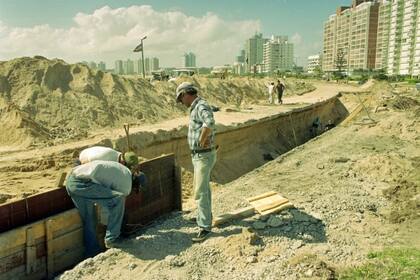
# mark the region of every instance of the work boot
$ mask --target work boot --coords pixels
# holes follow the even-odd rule
[[[197,235],[197,236],[192,238],[192,241],[195,242],[201,242],[205,240],[211,233],[212,232],[204,229],[200,229],[200,230]]]
[[[105,248],[109,249],[114,248],[122,248],[123,246],[123,239],[120,237],[117,238],[113,240],[105,240]]]

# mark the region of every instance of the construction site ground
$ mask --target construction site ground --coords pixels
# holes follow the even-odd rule
[[[370,252],[391,248],[420,248],[419,190],[420,174],[419,124],[420,110],[420,97],[412,85],[393,86],[384,82],[370,82],[363,86],[319,82],[313,81],[317,90],[298,96],[286,96],[284,105],[258,104],[216,112],[216,122],[224,124],[239,123],[272,115],[294,107],[319,101],[340,93],[340,99],[350,113],[363,101],[369,114],[364,110],[344,125],[340,125],[227,184],[213,184],[213,211],[215,216],[249,205],[245,199],[268,191],[277,191],[290,200],[295,207],[267,217],[254,216],[214,228],[211,237],[198,245],[190,240],[197,232],[195,225],[189,221],[195,214],[195,204],[191,197],[184,195],[184,211],[165,216],[127,238],[122,249],[112,249],[86,260],[61,275],[57,279],[303,279],[335,279],[346,268],[366,263]],[[2,149],[0,155],[1,203],[6,202],[52,188],[59,173],[70,168],[73,151],[112,135],[123,135],[122,128],[112,131],[103,129],[85,139],[44,147]],[[188,122],[187,116],[134,128],[133,133],[140,130],[150,131],[169,130]],[[191,188],[191,174],[184,171],[183,187]]]

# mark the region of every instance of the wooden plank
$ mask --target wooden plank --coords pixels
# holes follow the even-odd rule
[[[181,168],[179,165],[175,164],[174,169],[174,210],[177,210],[182,211],[182,183],[181,185],[182,179],[182,175]]]
[[[292,208],[294,207],[294,205],[290,203],[287,203],[283,204],[277,207],[264,212],[260,212],[261,216],[265,216],[275,213],[279,212],[285,209]]]
[[[26,230],[28,227],[32,227],[33,233],[33,239],[37,239],[45,235],[45,230],[43,221],[35,223],[2,233],[0,235],[0,258],[9,254],[9,253],[14,251],[14,248],[22,246],[24,247],[26,243]]]
[[[226,214],[221,215],[217,217],[213,220],[213,226],[217,226],[227,222],[233,219],[239,218],[243,218],[251,216],[255,213],[255,210],[253,206],[249,206],[247,207],[238,209],[232,212],[230,212]]]
[[[55,269],[54,273],[62,272],[63,270],[71,268],[78,263],[83,260],[84,256],[84,248],[82,247],[75,247],[75,248],[65,253],[55,257],[54,262],[54,269]]]
[[[52,279],[52,278],[54,274],[54,254],[53,256],[54,249],[52,239],[53,241],[53,220],[49,219],[45,221],[46,242],[47,252],[47,275],[48,279]]]
[[[0,280],[9,280],[13,279],[26,280],[38,280],[45,279],[46,274],[45,273],[45,258],[40,258],[42,259],[37,259],[37,263],[36,265],[38,269],[38,271],[36,271],[28,275],[26,273],[26,268],[25,264],[19,266],[0,274]]]
[[[36,247],[35,243],[34,234],[32,227],[28,227],[26,230],[26,273],[27,275],[32,273],[36,271]]]
[[[278,194],[275,194],[275,195],[256,200],[249,203],[254,206],[257,210],[260,209],[260,208],[273,203],[283,201],[281,200],[286,199]]]
[[[14,268],[25,264],[25,251],[23,248],[22,250],[7,256],[0,259],[0,275]]]
[[[289,202],[289,200],[285,198],[277,198],[270,201],[266,200],[266,202],[257,206],[256,205],[252,205],[255,207],[256,211],[260,213],[277,207],[285,203]]]
[[[75,249],[81,247],[82,251],[84,249],[83,242],[83,228],[80,228],[73,231],[67,233],[61,236],[50,241],[51,243],[52,251],[52,255],[53,253],[55,257],[58,254],[62,254]]]
[[[64,187],[64,183],[67,173],[68,172],[61,172],[59,176],[58,176],[56,181],[55,186],[59,188]]]
[[[273,191],[271,191],[260,195],[245,199],[249,202],[251,202],[262,199],[266,197],[267,197],[277,194],[277,192]]]
[[[82,223],[80,215],[77,209],[75,208],[70,210],[69,210],[58,215],[56,215],[50,218],[51,219],[53,234],[53,238],[57,238],[61,235],[79,228],[82,227]]]

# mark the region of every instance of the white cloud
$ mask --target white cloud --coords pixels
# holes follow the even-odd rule
[[[47,24],[26,28],[6,26],[0,22],[0,59],[3,60],[21,56],[43,55],[49,57],[59,57],[71,62],[86,60],[104,60],[110,63],[117,59],[135,58],[140,55],[132,53],[132,49],[138,44],[142,36],[147,35],[145,42],[145,56],[155,56],[160,58],[161,64],[179,66],[182,62],[183,53],[191,51],[197,54],[197,65],[214,65],[233,62],[235,56],[243,46],[246,39],[253,35],[256,30],[260,30],[260,22],[255,20],[243,21],[227,21],[210,12],[201,17],[189,16],[179,11],[158,12],[148,5],[113,9],[107,6],[97,9],[91,14],[78,13],[74,18],[74,25],[67,29],[54,28]]]

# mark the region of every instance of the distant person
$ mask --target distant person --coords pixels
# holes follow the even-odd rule
[[[285,89],[285,87],[284,83],[279,80],[277,82],[276,89],[278,100],[278,104],[282,104],[282,99],[283,93]]]
[[[274,102],[273,94],[275,86],[274,83],[275,82],[271,82],[267,85],[266,85],[268,89],[268,102],[269,104],[273,104]]]
[[[212,222],[212,204],[211,199],[210,176],[217,159],[215,141],[215,122],[211,106],[205,100],[198,96],[198,90],[191,83],[183,82],[176,88],[176,100],[190,109],[190,120],[188,132],[188,142],[191,154],[194,171],[194,194],[198,209],[196,222],[200,229],[196,237],[191,240],[194,242],[200,242],[207,238],[211,232]]]
[[[321,122],[319,118],[320,117],[316,117],[312,124],[311,128],[310,129],[310,133],[312,138],[318,136],[321,129]]]
[[[108,217],[107,227],[105,237],[105,248],[112,248],[121,246],[120,232],[124,214],[125,197],[130,194],[132,187],[140,188],[143,181],[142,175],[132,175],[131,171],[125,166],[115,161],[109,161],[95,160],[90,162],[74,167],[67,178],[66,188],[80,214],[83,225],[84,242],[87,256],[91,257],[100,252],[100,247],[96,237],[95,216],[95,203],[106,210]]]

